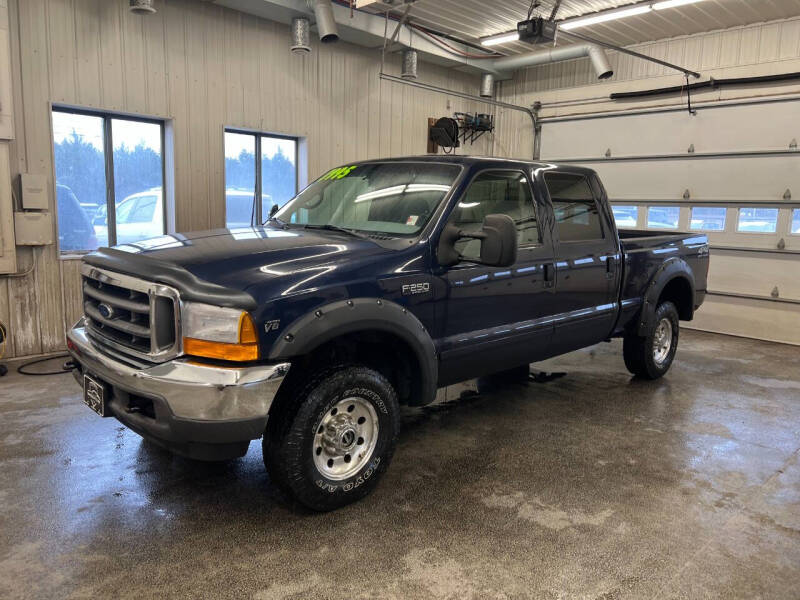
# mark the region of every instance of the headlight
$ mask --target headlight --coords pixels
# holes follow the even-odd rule
[[[236,309],[219,307],[200,303],[186,302],[182,308],[183,351],[187,354],[195,356],[232,361],[251,361],[259,358],[258,338],[252,318],[248,312]]]

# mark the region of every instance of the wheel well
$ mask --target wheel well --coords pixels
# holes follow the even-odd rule
[[[657,305],[660,305],[662,302],[669,301],[676,305],[679,315],[679,319],[687,321],[692,320],[694,309],[694,296],[690,282],[684,277],[676,277],[669,281],[660,294]]]
[[[372,368],[384,375],[394,386],[401,404],[408,404],[423,394],[421,377],[414,375],[420,373],[419,361],[412,347],[401,337],[388,332],[377,330],[364,330],[342,335],[324,343],[305,355],[293,360],[289,377],[304,378],[311,371],[339,364],[356,363]]]

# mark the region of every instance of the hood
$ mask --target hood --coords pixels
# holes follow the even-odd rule
[[[341,281],[343,271],[359,271],[358,277],[368,276],[360,271],[365,265],[373,262],[376,256],[395,252],[370,239],[363,239],[334,231],[319,230],[287,229],[267,226],[238,229],[220,229],[183,234],[167,235],[131,244],[120,245],[115,249],[137,256],[137,261],[150,258],[159,263],[167,263],[188,272],[196,278],[216,285],[245,292],[257,299],[266,295],[280,296],[310,290],[322,284],[322,280],[336,272],[336,278]]]

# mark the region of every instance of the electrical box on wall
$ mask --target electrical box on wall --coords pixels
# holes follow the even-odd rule
[[[48,201],[47,178],[43,175],[24,173],[20,175],[21,198],[21,202],[23,210],[47,210],[49,207]]]
[[[21,246],[36,246],[49,245],[53,243],[53,221],[51,212],[14,212],[15,240],[16,245]]]

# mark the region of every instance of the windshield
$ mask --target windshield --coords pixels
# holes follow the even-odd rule
[[[324,226],[329,225],[358,231],[395,236],[414,236],[423,229],[457,178],[461,169],[456,165],[421,163],[388,162],[339,167],[330,171],[309,186],[275,214],[277,218],[290,225]]]

